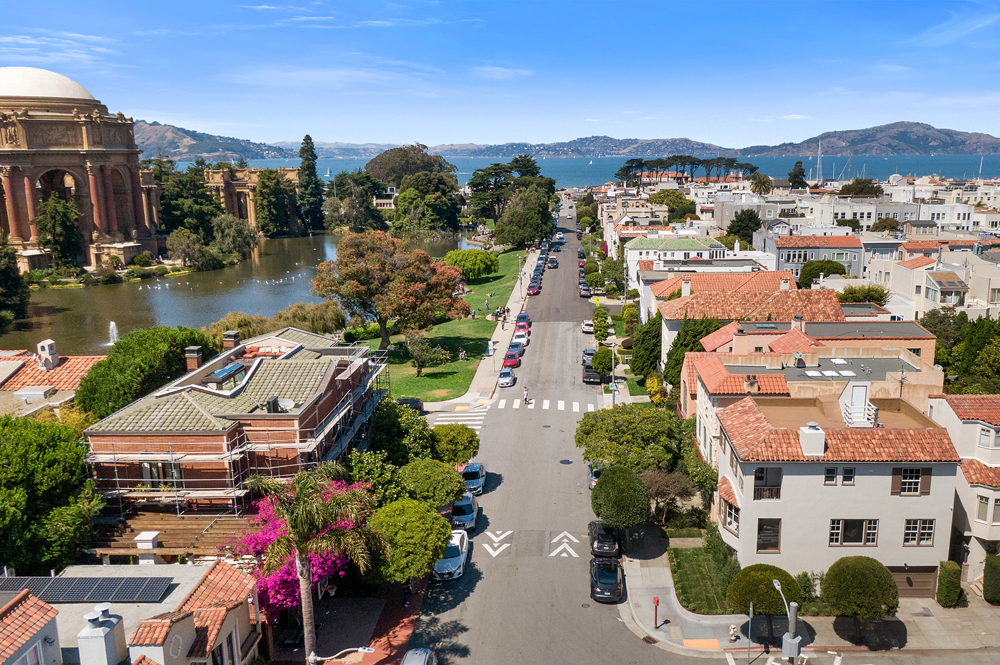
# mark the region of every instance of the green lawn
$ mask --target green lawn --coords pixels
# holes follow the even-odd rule
[[[712,614],[728,614],[725,591],[711,573],[710,554],[704,548],[684,549],[672,549],[668,551],[677,596],[683,606],[691,611]]]
[[[628,390],[630,396],[639,396],[648,394],[643,383],[639,383],[642,377],[633,377],[627,379]]]
[[[526,252],[509,251],[499,255],[500,271],[494,275],[470,281],[468,286],[472,293],[464,298],[476,313],[476,319],[467,318],[448,321],[434,326],[425,333],[430,344],[445,346],[451,353],[454,361],[441,366],[424,370],[418,379],[407,352],[389,352],[389,375],[393,397],[415,397],[427,401],[442,401],[462,396],[469,390],[480,360],[486,351],[488,341],[492,336],[497,323],[485,319],[483,309],[487,294],[496,293],[489,299],[491,310],[502,304],[506,305],[517,281],[518,259],[526,257]],[[457,360],[460,346],[467,352],[468,361]],[[378,348],[378,339],[367,342],[374,348]],[[402,335],[391,337],[392,343],[402,340]]]
[[[625,324],[621,319],[611,321],[614,325],[614,332],[616,336],[620,339],[626,338],[625,328],[626,328]]]

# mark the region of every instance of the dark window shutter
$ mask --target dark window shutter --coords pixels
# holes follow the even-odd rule
[[[920,487],[920,495],[930,495],[932,468],[921,468]]]
[[[900,495],[901,491],[901,482],[902,468],[892,468],[891,489],[891,495]]]

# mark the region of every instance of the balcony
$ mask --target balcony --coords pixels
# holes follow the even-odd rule
[[[781,486],[754,486],[753,499],[756,501],[773,501],[780,500],[781,496]]]

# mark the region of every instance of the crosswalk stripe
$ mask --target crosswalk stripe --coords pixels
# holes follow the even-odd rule
[[[561,411],[565,410],[565,401],[561,400],[559,400],[557,404],[557,409]]]
[[[532,401],[527,404],[527,408],[530,409],[534,409],[535,407],[536,402],[534,401]]]
[[[542,409],[546,411],[549,407],[550,401],[548,400],[544,400],[542,405]]]
[[[588,404],[588,412],[594,412],[595,410],[595,408],[593,404]]]
[[[521,404],[521,400],[519,399],[515,399],[512,407],[513,409],[517,409],[519,408]]]
[[[498,409],[502,409],[505,408],[507,400],[505,399],[501,399],[498,405]]]
[[[579,412],[580,408],[580,406],[578,402],[573,402],[572,407],[573,412]]]

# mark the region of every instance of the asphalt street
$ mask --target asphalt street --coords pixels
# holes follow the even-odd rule
[[[642,641],[621,620],[618,606],[595,603],[589,596],[589,547],[586,528],[592,518],[587,468],[573,440],[576,426],[591,403],[599,410],[604,403],[601,387],[582,384],[581,353],[595,341],[580,331],[581,320],[591,317],[593,306],[578,295],[575,222],[566,218],[564,204],[559,226],[568,242],[557,256],[560,266],[546,271],[540,295],[528,298],[527,310],[533,320],[531,338],[513,387],[498,389],[492,403],[469,411],[432,413],[431,422],[465,422],[478,430],[482,441],[478,460],[486,464],[488,477],[466,572],[460,580],[432,583],[409,648],[430,647],[443,663],[487,665],[542,663],[549,665],[598,665],[661,662],[668,663],[707,663],[705,659],[674,654]],[[865,653],[846,655],[842,665],[873,663],[998,663],[993,653],[919,655],[903,653],[888,655]],[[526,385],[535,405],[514,407]],[[832,664],[834,657],[823,654],[810,657],[809,664]],[[766,655],[753,661],[763,664],[769,659]],[[746,662],[745,652],[736,662]]]

